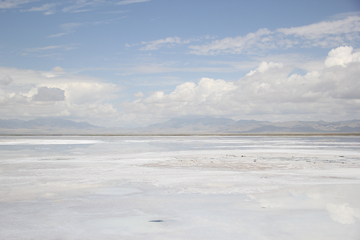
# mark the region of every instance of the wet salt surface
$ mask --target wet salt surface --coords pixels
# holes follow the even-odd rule
[[[356,137],[38,137],[1,137],[0,145],[0,239],[360,239],[360,138]]]

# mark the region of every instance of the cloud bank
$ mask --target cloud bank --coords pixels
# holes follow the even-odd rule
[[[189,82],[179,85],[170,93],[166,94],[162,91],[155,91],[145,98],[140,98],[132,102],[127,102],[122,105],[127,112],[140,115],[163,116],[203,115],[230,116],[236,118],[249,118],[261,120],[321,120],[336,120],[360,118],[360,82],[358,76],[360,76],[360,60],[358,52],[353,53],[353,48],[344,46],[331,50],[325,60],[323,69],[308,72],[304,75],[296,74],[290,74],[294,68],[282,63],[263,62],[254,70],[250,71],[247,75],[235,82],[228,82],[220,79],[202,78],[199,83]]]
[[[121,100],[120,92],[123,88],[117,84],[107,82],[101,79],[69,74],[59,66],[55,67],[49,72],[41,72],[21,69],[0,67],[0,114],[9,118],[63,117],[86,120],[93,124],[106,125],[109,121],[131,125],[144,125],[177,116],[219,116],[237,119],[247,119],[277,121],[302,120],[315,120],[336,121],[360,118],[360,53],[355,51],[351,46],[342,46],[331,50],[326,57],[322,66],[310,71],[303,70],[304,74],[293,73],[294,66],[286,62],[263,61],[259,65],[237,81],[228,81],[204,77],[197,82],[188,81],[177,86],[172,90],[168,92],[158,90],[148,93],[141,91],[131,94],[134,100]]]

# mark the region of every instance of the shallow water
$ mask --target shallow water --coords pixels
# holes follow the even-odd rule
[[[360,137],[355,137],[0,137],[0,239],[290,239],[360,239]]]

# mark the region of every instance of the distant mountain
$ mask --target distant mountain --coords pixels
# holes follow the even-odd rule
[[[4,120],[0,120],[0,134],[110,134],[201,134],[260,134],[283,133],[360,133],[360,120],[345,121],[339,122],[326,122],[322,121],[312,122],[299,121],[279,122],[273,122],[249,120],[243,120],[237,121],[225,118],[203,117],[198,118],[174,118],[162,123],[150,125],[146,127],[133,129],[119,128],[107,128],[95,126],[85,122],[75,122],[70,120],[66,120],[58,118],[42,118],[26,121],[16,119]]]
[[[360,120],[345,121],[339,122],[326,122],[322,121],[314,122],[294,121],[284,122],[278,122],[274,123],[265,121],[245,120],[236,121],[224,118],[219,118],[206,117],[202,118],[188,118],[190,119],[176,118],[172,119],[163,123],[156,124],[136,130],[140,133],[149,133],[170,134],[193,133],[202,134],[211,133],[218,134],[222,133],[233,134],[282,133],[360,133]]]
[[[138,130],[141,132],[146,132],[150,133],[154,132],[159,133],[177,133],[200,132],[221,132],[227,127],[235,125],[237,122],[231,119],[221,118],[216,118],[207,117],[203,118],[192,118],[188,119],[184,118],[175,118],[170,120],[163,123],[155,124],[149,126]]]
[[[12,133],[16,134],[16,133],[40,134],[63,133],[88,133],[102,130],[103,128],[96,126],[90,124],[86,122],[75,122],[70,120],[66,120],[58,118],[37,118],[37,119],[26,121],[16,119],[2,120],[0,118],[0,133],[5,133],[7,134]]]
[[[75,122],[73,121],[56,118],[39,118],[34,120],[24,121],[16,119],[4,120],[0,120],[0,128],[10,128],[8,129],[25,128],[32,129],[41,127],[64,128],[77,128],[81,129],[94,128],[99,128],[86,122]]]

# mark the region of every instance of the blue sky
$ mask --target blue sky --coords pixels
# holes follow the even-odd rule
[[[316,121],[320,120],[333,121],[360,118],[360,2],[356,0],[292,1],[214,1],[126,0],[122,1],[98,0],[61,1],[1,0],[0,5],[0,112],[2,119],[32,119],[38,117],[59,117],[106,126],[140,126],[163,121],[173,117],[196,116],[207,116],[276,121],[307,120]]]

